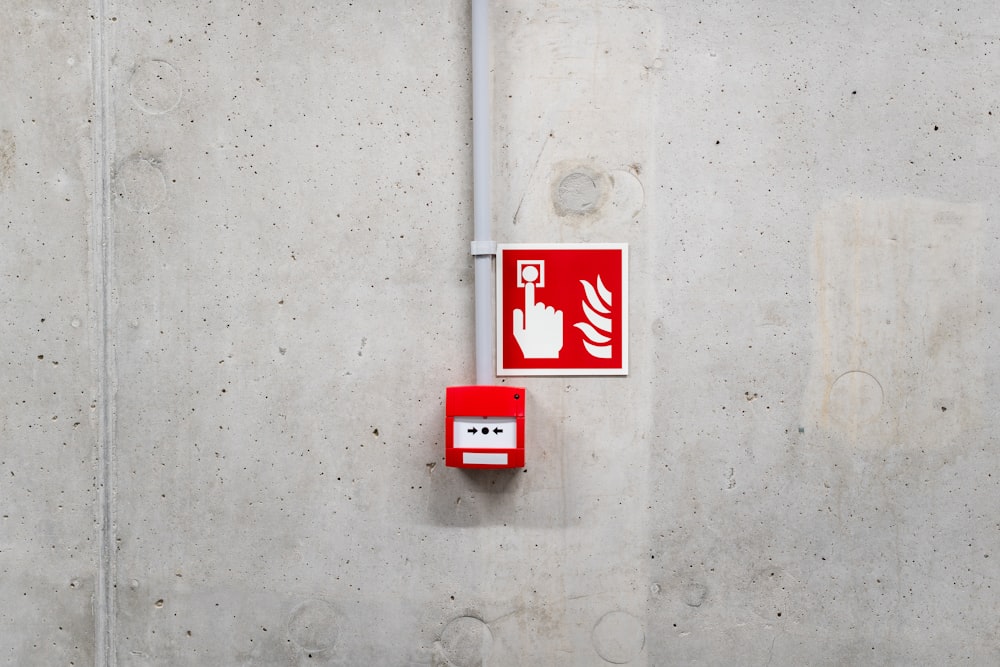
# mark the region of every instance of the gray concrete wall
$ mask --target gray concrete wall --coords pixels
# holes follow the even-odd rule
[[[998,664],[1000,525],[996,439],[998,284],[1000,17],[992,2],[828,3],[501,2],[494,8],[495,237],[504,242],[629,242],[631,371],[627,378],[515,378],[528,389],[527,469],[514,472],[464,472],[443,466],[443,388],[472,381],[469,13],[465,2],[121,2],[7,2],[0,9],[0,281],[3,373],[0,392],[0,663],[10,665],[699,665]]]

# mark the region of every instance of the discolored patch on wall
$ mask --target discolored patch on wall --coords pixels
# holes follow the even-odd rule
[[[461,616],[449,622],[443,630],[440,639],[440,646],[449,664],[454,667],[481,667],[492,651],[493,635],[488,625],[480,619],[472,616]]]
[[[564,161],[554,166],[551,187],[551,198],[555,213],[571,222],[590,222],[598,217],[612,190],[610,178],[605,172],[583,161]]]
[[[979,278],[979,251],[985,218],[981,206],[911,198],[874,201],[852,198],[829,205],[818,217],[814,231],[812,284],[815,340],[804,419],[864,446],[879,446],[895,442],[944,443],[981,423],[982,369],[986,360],[988,332],[979,329],[983,291]]]
[[[137,156],[133,156],[122,164],[117,170],[114,179],[114,193],[117,199],[130,211],[137,213],[149,213],[157,209],[166,198],[166,178],[157,163],[152,160]]]
[[[337,609],[330,603],[324,600],[316,599],[310,599],[302,602],[291,611],[287,623],[288,640],[304,651],[312,653],[320,653],[334,649],[340,637],[341,620]]]
[[[605,662],[613,664],[627,664],[633,661],[641,652],[645,644],[645,633],[641,621],[630,613],[618,609],[607,613],[598,620],[593,629],[591,638],[595,651]]]
[[[134,104],[141,110],[147,113],[155,115],[163,114],[172,110],[179,104],[182,94],[182,83],[179,71],[167,61],[153,59],[145,61],[137,65],[130,76],[128,83],[128,92]]]
[[[799,607],[797,601],[802,595],[802,584],[797,578],[781,567],[771,566],[757,570],[750,576],[744,587],[751,607],[756,614],[769,623],[801,619],[802,611]]]
[[[554,165],[551,172],[549,193],[552,210],[563,224],[579,227],[585,227],[599,221],[602,225],[608,226],[632,223],[645,206],[645,191],[638,174],[641,169],[637,164],[625,169],[615,169],[608,171],[587,160],[567,160]]]
[[[627,169],[615,169],[610,174],[612,192],[608,202],[609,214],[615,222],[628,222],[634,220],[641,212],[645,206],[645,189],[640,178],[641,168],[638,164],[633,164]]]
[[[852,428],[856,428],[877,418],[882,410],[884,393],[878,380],[872,375],[863,371],[853,370],[844,373],[835,379],[831,385],[826,400],[830,416],[843,425]]]
[[[6,129],[0,132],[0,190],[5,190],[12,179],[15,167],[16,151],[16,144],[12,133]]]

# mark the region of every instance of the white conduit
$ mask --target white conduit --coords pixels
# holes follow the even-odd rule
[[[489,68],[490,53],[488,0],[472,0],[471,11],[472,110],[473,120],[473,195],[474,235],[472,245],[474,260],[475,344],[476,385],[494,384],[493,348],[493,287],[492,283],[495,246],[491,237],[491,153],[492,137]]]

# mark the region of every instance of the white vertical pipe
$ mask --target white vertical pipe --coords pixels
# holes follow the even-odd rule
[[[475,346],[476,384],[492,384],[494,380],[493,355],[493,289],[492,280],[493,256],[484,252],[484,246],[492,246],[491,231],[491,167],[492,155],[491,88],[489,78],[490,43],[489,34],[489,0],[472,0],[471,11],[472,111],[473,121],[473,194],[474,231],[473,250],[474,258]]]

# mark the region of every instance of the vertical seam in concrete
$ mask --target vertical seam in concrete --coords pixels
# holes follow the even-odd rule
[[[94,286],[97,360],[98,446],[98,510],[99,556],[96,595],[95,660],[97,667],[111,667],[114,663],[114,573],[113,472],[112,463],[114,431],[114,363],[111,314],[112,290],[112,225],[110,201],[109,132],[110,97],[109,64],[105,31],[107,17],[105,0],[94,0],[94,28],[92,32],[92,80],[94,100],[93,159],[92,261]]]

